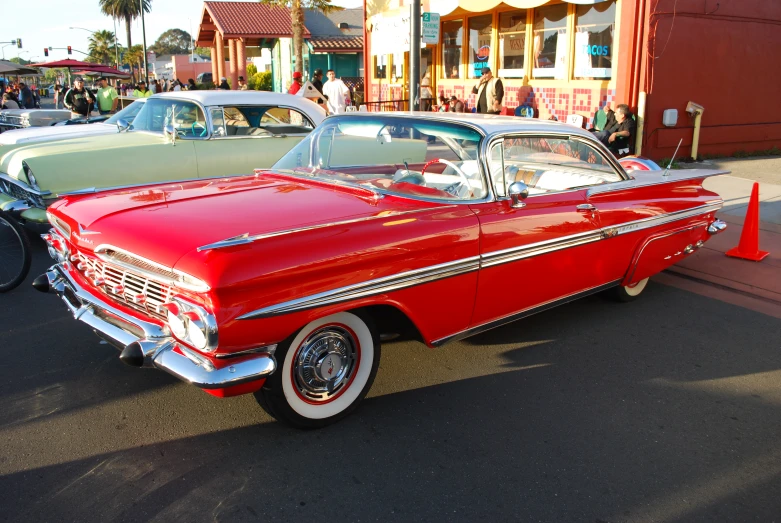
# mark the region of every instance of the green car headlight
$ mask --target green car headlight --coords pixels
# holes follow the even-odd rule
[[[27,183],[36,190],[41,190],[37,183],[37,181],[31,169],[27,163],[23,161],[22,165],[24,173],[27,179]]]

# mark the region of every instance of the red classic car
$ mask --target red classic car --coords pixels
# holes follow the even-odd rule
[[[436,346],[490,329],[593,293],[609,291],[624,301],[638,297],[650,276],[681,260],[726,226],[713,215],[722,205],[721,197],[702,188],[702,180],[716,171],[625,170],[588,132],[564,124],[506,117],[408,113],[353,113],[328,118],[272,168],[245,177],[204,179],[66,197],[49,208],[52,231],[45,237],[57,264],[35,281],[36,289],[58,293],[76,318],[121,350],[120,359],[133,366],[159,368],[218,397],[254,393],[261,406],[277,419],[299,427],[321,427],[348,415],[368,392],[379,366],[381,334],[397,332],[396,320],[412,322],[427,345]],[[649,164],[636,160],[636,170]]]

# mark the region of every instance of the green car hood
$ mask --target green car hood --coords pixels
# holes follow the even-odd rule
[[[141,132],[127,132],[100,136],[90,136],[47,143],[24,144],[0,151],[0,171],[23,182],[29,183],[23,169],[22,162],[26,163],[32,171],[41,190],[50,191],[52,195],[92,187],[101,188],[139,184],[150,182],[184,179],[197,177],[197,163],[191,141],[179,140],[174,146],[161,135]],[[169,164],[171,147],[179,148],[176,162]]]

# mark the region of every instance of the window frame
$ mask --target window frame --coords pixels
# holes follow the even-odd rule
[[[464,80],[467,81],[479,80],[482,75],[477,75],[471,78],[470,74],[474,73],[474,69],[470,67],[471,61],[471,55],[473,51],[471,45],[472,41],[471,34],[470,21],[479,18],[491,18],[490,24],[491,32],[489,47],[489,55],[483,67],[490,67],[492,71],[496,71],[497,53],[493,50],[497,48],[496,39],[497,33],[496,14],[492,11],[487,13],[476,13],[470,16],[465,16],[466,24],[466,32],[465,34],[466,46],[462,45],[462,62],[464,63],[466,74]],[[463,52],[464,46],[467,50],[466,54]],[[478,46],[479,44],[479,34],[478,36]]]
[[[532,9],[526,8],[510,8],[496,11],[496,47],[497,51],[496,62],[496,66],[497,76],[513,80],[522,79],[528,76],[529,54],[529,19]],[[524,35],[523,41],[524,45],[523,54],[523,68],[519,69],[508,69],[502,68],[502,61],[501,48],[500,44],[502,35],[511,34],[518,34],[518,31],[502,33],[501,28],[501,19],[503,15],[517,12],[524,12],[525,18],[523,33]],[[508,76],[502,71],[519,71],[521,76]]]
[[[227,106],[222,105],[218,106],[206,106],[207,122],[209,133],[209,138],[215,140],[252,139],[262,139],[273,138],[281,135],[264,135],[260,136],[246,135],[238,136],[218,135],[215,133],[212,116],[212,111],[221,111],[223,120],[223,127],[227,131],[227,127],[225,123],[225,107],[252,107],[252,105],[231,105]],[[299,109],[291,106],[283,105],[274,105],[273,108],[287,109],[299,113],[303,118],[310,125],[312,130],[316,127],[309,117]],[[287,134],[286,136],[307,136],[311,133],[311,129],[308,133]],[[271,104],[262,106],[272,109]]]
[[[438,66],[440,69],[439,80],[460,81],[467,80],[464,76],[464,41],[466,38],[465,32],[466,22],[466,17],[456,17],[440,21],[440,41],[438,45],[439,50],[438,55],[439,55]],[[444,24],[458,21],[461,25],[461,42],[459,46],[460,50],[460,59],[458,64],[459,74],[458,78],[451,78],[447,77],[447,67],[453,67],[446,64],[444,55],[445,45],[443,42],[444,28]],[[456,46],[449,46],[449,48]]]
[[[567,133],[545,132],[510,132],[493,135],[487,141],[486,154],[490,154],[490,152],[497,143],[501,143],[503,150],[502,162],[503,160],[502,177],[503,182],[507,187],[507,181],[505,177],[504,160],[505,141],[512,139],[532,139],[536,138],[563,139],[571,140],[583,143],[598,153],[605,163],[613,168],[614,173],[619,176],[619,180],[602,184],[552,191],[536,194],[529,194],[527,198],[532,198],[578,191],[586,191],[594,187],[603,187],[624,182],[630,179],[615,157],[600,143],[585,137]],[[490,158],[487,156],[486,167],[492,191],[497,201],[510,199],[509,195],[500,196],[490,172]]]

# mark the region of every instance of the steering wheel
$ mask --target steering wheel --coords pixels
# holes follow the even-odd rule
[[[206,136],[207,132],[208,132],[206,127],[202,124],[198,122],[193,122],[191,126],[191,130],[194,137],[195,135],[196,137],[196,128],[201,128],[202,132],[199,134],[197,136],[202,137]]]
[[[425,170],[430,166],[436,163],[440,163],[445,165],[453,169],[461,178],[460,182],[465,188],[468,192],[469,197],[474,197],[474,194],[470,184],[469,185],[469,180],[465,173],[451,161],[443,159],[432,159],[425,164],[421,170],[421,175],[425,175]]]

